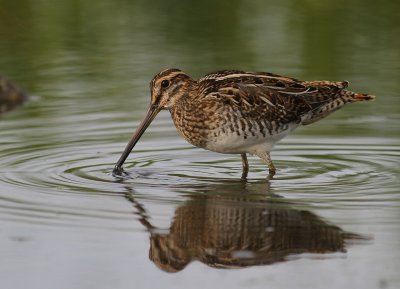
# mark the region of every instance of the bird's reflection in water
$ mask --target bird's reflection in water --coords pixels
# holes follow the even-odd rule
[[[192,193],[188,195],[188,200],[176,209],[169,230],[162,230],[153,226],[149,221],[149,217],[143,206],[134,199],[133,195],[129,195],[128,199],[134,203],[140,217],[141,222],[150,233],[150,259],[161,269],[168,272],[176,272],[181,270],[192,261],[197,260],[215,268],[233,268],[272,264],[276,262],[288,260],[288,256],[303,253],[320,253],[345,252],[347,240],[366,240],[364,236],[347,232],[336,226],[325,221],[310,211],[292,208],[288,202],[277,196],[268,194],[267,188],[263,189],[264,194],[254,194],[251,189],[244,187],[241,194],[233,194],[228,192],[231,185],[219,187],[209,188],[203,193]]]

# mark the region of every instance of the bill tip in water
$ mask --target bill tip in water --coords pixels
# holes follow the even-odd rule
[[[112,172],[112,175],[115,176],[124,176],[122,175],[126,174],[122,167],[123,166],[115,166]]]

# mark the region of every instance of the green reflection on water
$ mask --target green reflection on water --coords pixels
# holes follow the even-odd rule
[[[400,134],[398,127],[400,107],[398,93],[400,86],[400,22],[397,14],[400,4],[394,1],[316,1],[203,1],[82,1],[10,1],[0,0],[0,54],[4,56],[0,58],[0,73],[14,79],[29,91],[42,96],[41,102],[32,105],[22,112],[32,117],[60,119],[66,112],[80,114],[96,111],[133,112],[135,118],[140,118],[149,98],[147,83],[155,73],[166,67],[179,67],[196,77],[213,70],[228,68],[269,71],[305,79],[315,79],[350,80],[352,90],[371,93],[378,96],[376,103],[351,105],[331,116],[330,120],[299,130],[296,134],[321,135],[369,136],[398,138]]]
[[[394,80],[399,78],[400,41],[398,37],[400,28],[397,12],[400,4],[392,1],[375,2],[355,1],[279,1],[238,1],[160,1],[60,1],[1,1],[0,50],[3,56],[0,63],[2,73],[21,79],[32,90],[39,89],[50,79],[65,77],[64,71],[71,68],[71,80],[82,79],[95,82],[101,79],[108,79],[117,83],[143,75],[143,79],[148,79],[160,69],[169,66],[178,66],[197,76],[212,70],[224,68],[241,68],[251,70],[270,70],[299,77],[316,78],[350,79],[361,89],[374,88],[374,93],[380,95],[381,88],[399,89],[399,82]],[[53,68],[61,73],[50,73]]]

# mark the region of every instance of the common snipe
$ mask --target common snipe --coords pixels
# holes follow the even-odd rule
[[[220,153],[241,154],[243,169],[243,178],[247,177],[248,169],[247,153],[256,155],[266,162],[269,168],[269,176],[272,177],[276,171],[270,156],[273,145],[299,126],[310,124],[325,117],[350,102],[365,101],[375,99],[372,95],[357,93],[347,90],[348,82],[316,81],[303,81],[266,72],[247,72],[235,70],[220,71],[208,74],[196,81],[179,69],[167,69],[156,75],[150,83],[151,98],[150,105],[144,118],[126,147],[114,169],[114,174],[119,174],[123,171],[122,166],[132,149],[160,110],[168,109],[178,131],[187,141],[195,146]]]

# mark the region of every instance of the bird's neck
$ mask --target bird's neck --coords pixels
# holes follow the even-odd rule
[[[185,83],[185,85],[181,86],[178,92],[175,93],[179,94],[179,95],[174,105],[170,110],[179,109],[184,109],[188,106],[189,106],[195,102],[198,97],[199,93],[198,92],[198,86],[197,82],[193,80],[190,80]]]

